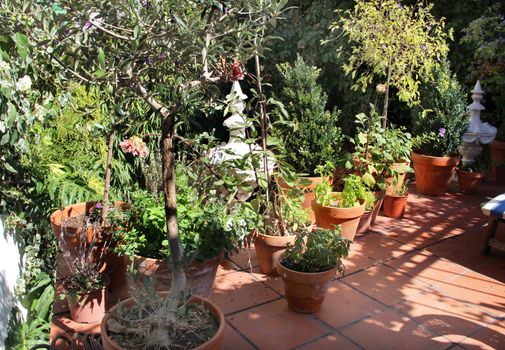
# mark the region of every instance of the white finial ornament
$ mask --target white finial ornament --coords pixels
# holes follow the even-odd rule
[[[462,138],[463,142],[459,149],[460,154],[462,154],[464,164],[470,164],[474,163],[475,159],[482,151],[482,144],[489,144],[494,140],[497,130],[495,127],[487,123],[483,123],[480,118],[481,111],[485,110],[485,108],[481,103],[484,93],[481,87],[480,81],[477,82],[472,92],[471,90],[473,103],[467,107],[470,113],[469,128]]]

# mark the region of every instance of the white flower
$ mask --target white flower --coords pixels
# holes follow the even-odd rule
[[[22,92],[26,91],[30,89],[32,84],[31,78],[28,76],[26,75],[21,78],[20,77],[16,83],[16,88],[17,90]]]
[[[0,73],[5,73],[9,72],[10,68],[9,64],[8,63],[4,61],[0,61]]]

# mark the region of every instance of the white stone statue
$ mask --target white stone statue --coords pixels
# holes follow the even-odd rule
[[[222,124],[230,130],[230,136],[228,142],[216,147],[210,151],[209,158],[212,164],[221,164],[225,162],[243,158],[252,153],[258,153],[263,150],[259,145],[245,143],[245,139],[247,138],[246,129],[249,125],[243,116],[243,112],[245,108],[245,101],[247,97],[242,91],[241,87],[238,81],[234,81],[232,87],[230,94],[225,97],[229,103],[228,108],[231,115]],[[254,170],[251,163],[249,169],[244,170],[235,169],[236,174],[240,176],[244,176],[245,181],[249,182],[254,188],[256,185],[256,179]],[[270,175],[275,167],[274,161],[269,159],[268,164]],[[251,194],[241,193],[241,198],[246,198]],[[264,169],[258,169],[258,172],[262,172]]]
[[[497,129],[488,123],[483,123],[480,118],[481,111],[485,110],[485,108],[481,103],[484,93],[481,87],[480,81],[477,82],[473,90],[471,91],[473,103],[467,107],[470,113],[469,128],[462,138],[462,144],[459,149],[460,154],[464,157],[462,160],[464,164],[470,164],[474,163],[475,159],[482,151],[482,144],[489,144],[494,140],[497,130]]]

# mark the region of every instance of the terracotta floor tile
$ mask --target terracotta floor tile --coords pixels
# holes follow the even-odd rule
[[[236,349],[244,350],[255,349],[242,335],[231,327],[227,321],[224,333],[224,342],[222,350],[238,350]]]
[[[255,251],[254,246],[250,246],[252,247],[241,249],[238,253],[234,253],[230,256],[230,260],[235,264],[241,268],[244,269],[249,269],[258,265],[257,259]]]
[[[361,270],[365,269],[371,266],[377,262],[369,258],[364,252],[364,242],[360,239],[356,239],[352,244],[350,248],[349,257],[342,259],[345,267],[345,274],[347,275],[355,272]]]
[[[362,348],[348,339],[342,335],[337,333],[332,333],[330,334],[303,346],[296,349],[305,350],[358,350]]]
[[[264,274],[260,272],[259,267],[260,266],[255,266],[250,272],[250,274],[260,281],[262,282],[274,290],[280,295],[283,296],[285,292],[284,287],[284,285],[281,277],[279,276],[269,276]]]
[[[333,281],[329,286],[325,300],[320,311],[315,314],[315,316],[334,328],[340,328],[365,317],[371,315],[380,310],[384,309],[384,306],[359,292],[340,281]]]
[[[467,349],[505,349],[505,322],[502,321],[492,324],[487,327],[480,329],[469,337],[463,340],[460,344]]]
[[[346,283],[361,291],[365,294],[387,305],[393,305],[398,303],[407,297],[421,292],[431,290],[428,285],[417,279],[401,273],[387,266],[375,266],[373,267],[342,279]]]
[[[226,259],[222,261],[218,267],[218,269],[216,275],[219,276],[232,272],[235,272],[241,270],[241,268],[230,260],[228,259]]]
[[[407,253],[413,249],[413,248],[403,244],[403,243],[380,234],[376,233],[372,233],[365,236],[359,240],[358,240],[362,247],[361,251],[367,256],[372,259],[377,260],[383,261],[403,255]]]
[[[328,333],[330,330],[312,316],[293,312],[288,309],[287,302],[283,299],[232,315],[227,316],[227,320],[240,332],[260,349],[273,349],[278,350],[289,349],[314,340]]]
[[[476,228],[462,235],[448,239],[444,241],[425,248],[428,251],[439,257],[444,258],[453,262],[469,268],[474,268],[489,260],[489,257],[481,255],[480,251],[485,233],[485,229]]]
[[[468,303],[497,317],[505,316],[505,284],[484,275],[471,271],[464,275],[460,276],[441,285],[437,288],[441,294]]]
[[[387,265],[411,276],[417,278],[433,287],[435,287],[446,281],[453,279],[469,270],[465,267],[444,259],[439,258],[427,251],[422,250],[394,260],[387,263]]]
[[[437,292],[433,292],[410,297],[400,305],[395,306],[396,309],[408,316],[434,333],[438,334],[455,343],[459,342],[476,330],[485,325],[495,320],[482,311],[471,306]]]
[[[447,342],[434,340],[434,335],[419,325],[409,318],[401,315],[395,311],[389,310],[360,321],[340,331],[342,333],[364,348],[378,350],[382,349],[387,350],[407,350],[445,349],[452,344]]]
[[[213,293],[209,296],[212,301],[216,302],[226,315],[227,314],[241,310],[269,301],[279,298],[279,295],[248,273],[243,271],[230,273],[215,278]]]

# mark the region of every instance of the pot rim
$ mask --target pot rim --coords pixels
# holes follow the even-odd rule
[[[280,260],[279,258],[279,265],[277,266],[282,266],[284,269],[301,275],[310,276],[324,275],[333,270],[337,270],[335,266],[327,270],[318,272],[303,272],[291,269],[282,264],[283,259],[284,260],[283,255]]]
[[[224,314],[222,310],[213,302],[209,299],[194,295],[189,302],[195,302],[200,304],[204,304],[207,309],[211,312],[214,317],[218,319],[219,325],[217,330],[213,337],[197,347],[191,350],[200,350],[204,348],[208,344],[216,342],[223,335],[224,331],[225,323]],[[107,320],[115,313],[120,303],[123,306],[130,304],[135,300],[131,297],[126,299],[115,305],[106,311],[105,315],[102,320],[100,326],[100,330],[102,338],[107,338],[108,341],[113,344],[119,349],[123,349],[115,342],[111,339],[108,333],[107,324]],[[169,292],[168,291],[156,292],[163,297],[168,296]],[[213,309],[216,314],[214,314]]]

